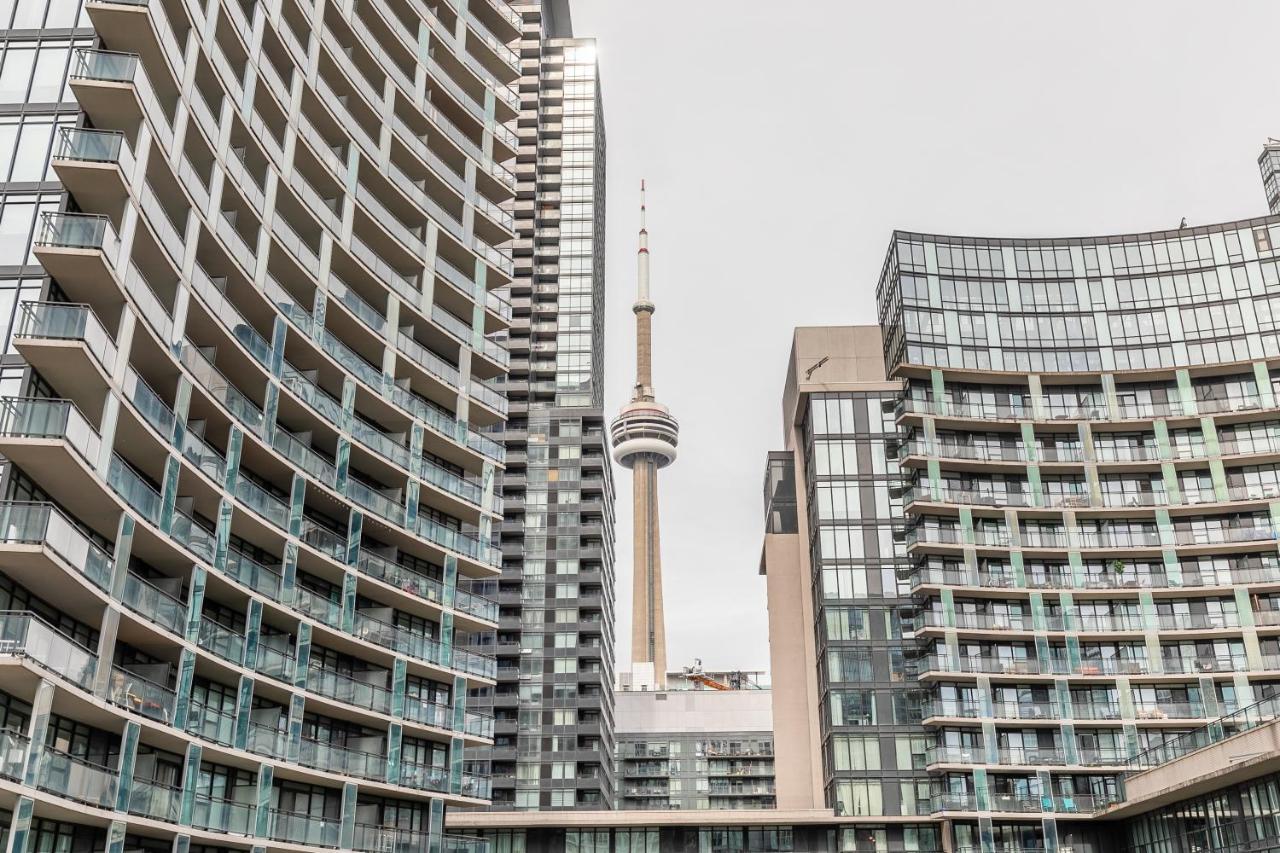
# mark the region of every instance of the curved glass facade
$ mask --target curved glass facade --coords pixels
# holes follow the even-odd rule
[[[502,566],[492,533],[504,507],[494,488],[506,454],[494,437],[506,418],[507,349],[494,338],[509,327],[512,219],[502,206],[514,196],[515,116],[520,16],[499,0],[418,5],[392,0],[327,3],[154,0],[87,4],[80,15],[97,40],[73,45],[66,86],[80,107],[78,122],[57,127],[49,168],[65,189],[64,204],[38,218],[32,255],[49,276],[39,298],[19,305],[13,343],[27,366],[20,389],[0,400],[0,451],[6,459],[0,534],[0,698],[8,747],[0,783],[15,851],[64,843],[96,849],[331,848],[361,851],[467,849],[481,843],[442,835],[445,805],[483,806],[491,797],[487,766],[468,763],[467,749],[493,743],[493,719],[466,706],[467,693],[495,683],[497,662],[481,651],[497,627],[498,605],[475,591]]]
[[[899,571],[913,590],[912,622],[934,816],[951,821],[954,846],[987,850],[1096,844],[1080,818],[1123,796],[1122,772],[1136,756],[1219,716],[1280,691],[1280,531],[1280,220],[1273,217],[1170,232],[1070,240],[999,240],[896,233],[878,287],[887,368],[905,384],[897,410],[906,556]]]
[[[1170,370],[1186,367],[1255,361],[1280,350],[1280,219],[1266,218],[1171,232],[1072,240],[994,240],[897,233],[880,281],[879,300],[890,363],[1012,373],[1090,373]]]

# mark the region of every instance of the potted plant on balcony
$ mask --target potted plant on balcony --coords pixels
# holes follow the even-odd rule
[[[1136,580],[1126,582],[1124,576],[1126,571],[1126,567],[1124,561],[1120,559],[1114,559],[1110,565],[1112,571],[1115,576],[1117,586],[1129,586],[1136,585]]]

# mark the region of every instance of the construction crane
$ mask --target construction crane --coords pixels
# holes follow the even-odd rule
[[[729,691],[735,689],[710,677],[704,673],[701,659],[695,659],[695,664],[692,666],[686,666],[682,668],[683,674],[687,680],[711,689],[722,691]]]

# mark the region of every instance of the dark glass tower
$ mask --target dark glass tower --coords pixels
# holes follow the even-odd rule
[[[510,289],[514,315],[509,341],[513,364],[506,391],[511,407],[505,438],[509,464],[501,486],[507,509],[502,528],[503,574],[488,586],[502,607],[496,649],[499,665],[497,687],[479,689],[473,700],[495,715],[495,743],[487,758],[495,784],[494,809],[613,808],[615,795],[613,760],[614,607],[614,491],[603,412],[604,209],[605,139],[594,40],[574,37],[566,1],[519,5],[524,20],[516,201],[516,274]]]

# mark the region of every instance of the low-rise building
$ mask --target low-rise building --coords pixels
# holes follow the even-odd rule
[[[705,688],[661,691],[619,691],[616,696],[619,799],[623,809],[772,809],[775,805],[771,701],[769,689],[726,689]],[[668,675],[668,684],[679,683],[680,674]]]

